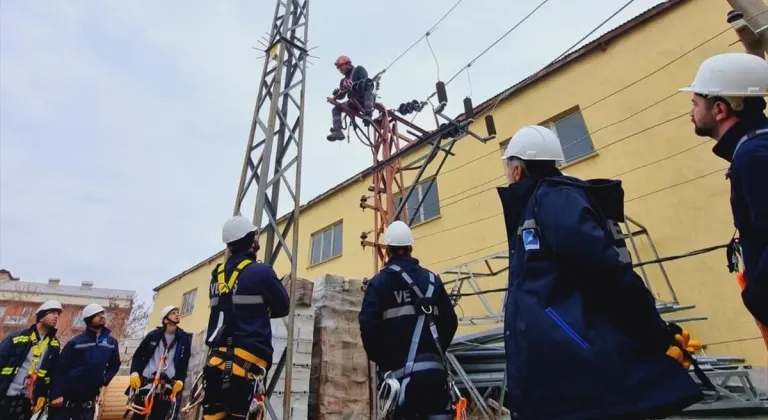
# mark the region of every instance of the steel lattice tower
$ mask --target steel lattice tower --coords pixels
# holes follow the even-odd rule
[[[247,194],[256,184],[255,206],[253,216],[253,224],[260,228],[260,236],[264,236],[264,262],[273,266],[282,251],[291,264],[289,292],[291,299],[289,314],[287,318],[287,338],[286,348],[275,368],[267,388],[267,397],[270,397],[285,366],[283,405],[283,419],[288,420],[290,416],[293,346],[295,307],[293,298],[297,273],[298,225],[299,215],[306,72],[308,52],[308,0],[278,0],[276,6],[264,60],[264,64],[234,209],[234,215],[240,214]],[[285,189],[290,197],[293,210],[288,216],[282,231],[278,228],[278,207],[281,187]],[[276,420],[274,411],[268,403],[268,409],[272,418]]]

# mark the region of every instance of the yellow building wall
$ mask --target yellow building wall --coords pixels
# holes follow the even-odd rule
[[[564,168],[567,174],[581,178],[619,178],[624,183],[627,214],[646,226],[661,257],[726,243],[734,233],[729,204],[729,184],[724,178],[726,163],[710,153],[713,141],[695,136],[689,117],[690,95],[675,90],[690,83],[700,63],[709,56],[728,51],[741,51],[734,32],[727,31],[647,78],[643,78],[726,28],[727,2],[721,0],[689,0],[609,43],[604,51],[596,51],[540,80],[497,105],[493,112],[499,137],[485,145],[469,137],[458,142],[437,179],[441,216],[414,227],[415,255],[428,268],[439,271],[507,249],[501,209],[494,186],[504,183],[500,147],[520,126],[545,122],[576,106],[580,107],[597,152]],[[723,250],[663,264],[681,304],[696,304],[696,308],[666,317],[708,316],[707,320],[684,323],[694,336],[704,342],[709,355],[741,355],[754,365],[766,365],[765,347],[753,320],[743,306],[734,276],[727,272]],[[302,211],[300,218],[299,276],[311,280],[329,272],[349,278],[371,277],[374,257],[370,248],[360,247],[360,233],[373,229],[373,212],[359,209],[359,201],[373,181],[369,178],[353,182]],[[194,313],[183,317],[184,328],[193,332],[203,329],[207,320],[207,286],[214,261],[196,269],[158,291],[152,321],[157,323],[159,310],[167,304],[180,305],[182,293],[198,287]],[[343,250],[341,256],[311,267],[309,263],[311,234],[343,219]],[[665,301],[672,299],[656,265],[646,266],[655,295]],[[477,296],[461,299],[456,313],[467,316],[486,313]],[[479,280],[485,289],[506,287],[505,274]],[[637,238],[642,260],[653,258],[646,239]],[[274,267],[280,276],[290,271],[283,254]],[[502,293],[485,295],[495,308],[500,308]],[[474,131],[485,133],[480,115]],[[461,328],[460,333],[490,327]],[[406,161],[420,157],[423,153],[413,153]],[[653,127],[677,116],[681,118]],[[618,91],[636,81],[631,87]]]

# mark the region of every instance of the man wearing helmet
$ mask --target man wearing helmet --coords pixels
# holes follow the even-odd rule
[[[133,414],[132,419],[139,420],[146,418],[161,420],[166,418],[172,402],[182,390],[186,379],[190,355],[191,343],[191,335],[178,326],[180,319],[179,308],[174,306],[166,306],[160,313],[162,325],[147,334],[136,350],[132,358],[129,390],[125,390],[128,396],[130,388],[137,391],[134,403],[139,406],[146,406],[145,398],[150,388],[157,371],[161,370],[161,385],[155,392],[152,408],[149,415]]]
[[[5,420],[28,419],[35,413],[41,411],[46,403],[51,379],[50,374],[59,362],[60,344],[56,337],[58,319],[62,311],[62,305],[57,300],[50,300],[40,305],[36,312],[36,323],[25,329],[9,334],[0,344],[0,418]]]
[[[365,124],[370,124],[375,100],[371,84],[365,83],[368,78],[368,74],[366,70],[363,66],[353,66],[350,58],[346,56],[339,56],[334,64],[343,77],[338,88],[333,91],[333,96],[337,99],[342,99],[347,96],[352,100],[355,108],[362,112],[363,118]],[[330,141],[335,141],[344,140],[345,137],[342,131],[342,110],[335,106],[332,110],[332,124],[331,133],[326,137]]]
[[[731,188],[730,202],[735,226],[739,233],[739,243],[744,262],[743,276],[746,284],[742,292],[742,300],[753,316],[764,325],[768,325],[768,119],[765,115],[766,102],[763,97],[768,95],[768,64],[761,58],[745,53],[726,53],[711,57],[702,63],[692,84],[679,90],[693,93],[692,100],[691,117],[696,135],[716,139],[713,154],[731,163],[727,173]]]
[[[506,355],[508,396],[506,404],[515,417],[543,419],[552,418],[629,419],[660,418],[676,412],[702,399],[702,392],[682,365],[689,363],[675,341],[679,332],[682,348],[695,345],[682,339],[689,336],[673,324],[669,325],[658,314],[653,296],[635,272],[618,223],[624,219],[623,190],[620,181],[604,180],[584,181],[563,175],[556,166],[565,159],[557,134],[542,126],[525,126],[512,137],[503,157],[509,186],[498,188],[506,226],[510,255],[508,291],[505,303],[504,335]]]
[[[50,394],[49,420],[89,420],[93,418],[96,404],[102,387],[106,387],[117,373],[121,364],[117,340],[110,335],[110,330],[106,326],[106,310],[98,304],[89,304],[84,307],[82,314],[86,328],[84,332],[74,337],[65,345],[53,377]]]
[[[413,236],[409,227],[403,221],[395,221],[386,229],[385,236],[388,261],[381,271],[372,278],[366,289],[359,317],[361,336],[368,359],[377,364],[381,380],[391,378],[400,383],[400,391],[393,402],[395,419],[423,418],[432,420],[451,419],[452,396],[448,381],[448,371],[444,359],[446,350],[454,337],[458,324],[457,317],[450,299],[439,276],[420,266],[418,260],[412,256]]]
[[[256,261],[256,253],[259,249],[257,230],[248,219],[242,216],[234,216],[226,222],[222,230],[222,239],[231,255],[224,264],[218,264],[212,273],[209,292],[211,310],[206,337],[206,345],[211,349],[204,370],[205,383],[204,398],[202,402],[204,419],[215,420],[226,418],[244,418],[247,414],[252,400],[255,381],[270,369],[273,359],[271,318],[280,318],[289,314],[289,295],[270,265]]]

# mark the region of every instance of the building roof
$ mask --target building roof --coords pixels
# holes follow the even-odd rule
[[[91,283],[86,282],[80,286],[75,286],[47,283],[40,283],[24,281],[13,280],[0,282],[0,293],[4,292],[17,293],[15,292],[30,293],[34,293],[44,295],[53,295],[77,297],[87,297],[105,299],[114,298],[124,300],[130,300],[134,296],[135,292],[129,290],[93,287]]]
[[[560,69],[592,53],[605,49],[608,43],[621,37],[640,25],[646,23],[688,0],[666,0],[650,8],[574,51],[566,55],[490,98],[475,107],[474,112],[476,118],[498,101],[500,102],[509,98],[520,91]],[[315,197],[300,207],[300,212],[355,182],[365,179],[373,171],[371,166]],[[210,263],[223,255],[224,249],[155,287],[153,291],[157,292],[164,287],[200,267]],[[425,139],[421,139],[405,149],[404,156],[419,149],[420,145],[424,144]],[[278,223],[286,219],[290,212],[278,218]],[[463,113],[456,118],[463,119]]]

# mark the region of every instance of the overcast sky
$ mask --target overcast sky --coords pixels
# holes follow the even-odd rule
[[[73,2],[0,0],[0,266],[25,280],[40,281],[59,276],[65,285],[90,280],[97,286],[137,290],[143,299],[151,299],[151,288],[221,249],[220,228],[232,210],[262,65],[258,41],[269,29],[274,9],[273,0],[245,1]],[[382,69],[429,28],[454,4],[454,0],[326,1],[311,2],[309,41],[317,58],[308,70],[302,195],[302,204],[370,165],[370,152],[358,142],[326,142],[331,111],[325,99],[341,78],[331,63],[340,54],[347,54],[373,74]],[[551,0],[471,67],[470,78],[464,73],[449,85],[450,115],[459,114],[463,97],[471,93],[475,105],[541,68],[622,6],[625,0]],[[440,78],[445,81],[541,2],[537,0],[473,0],[462,2],[429,38],[439,63]],[[386,73],[379,96],[389,107],[433,92],[439,71],[425,42],[421,42]],[[636,0],[590,39],[613,28],[661,1]],[[420,117],[426,127],[435,122]]]

